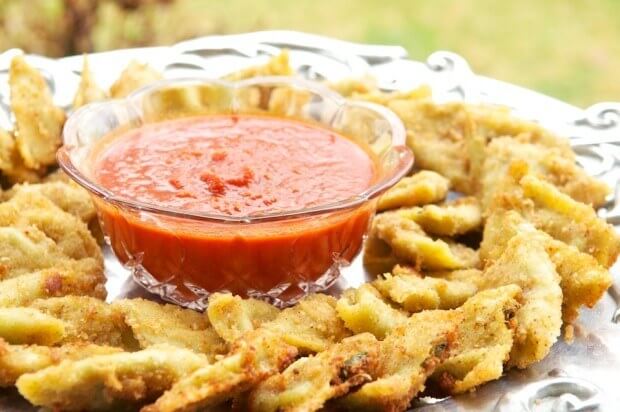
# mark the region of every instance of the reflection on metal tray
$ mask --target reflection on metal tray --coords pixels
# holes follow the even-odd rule
[[[291,64],[304,77],[316,80],[335,80],[353,77],[374,76],[382,90],[402,90],[424,84],[430,85],[437,101],[461,100],[472,103],[485,103],[509,106],[520,117],[536,121],[559,134],[570,138],[580,162],[589,173],[603,179],[617,190],[599,214],[613,224],[620,225],[620,194],[617,187],[620,174],[620,103],[600,103],[583,110],[547,96],[513,85],[474,74],[464,59],[456,54],[441,51],[434,53],[424,62],[410,61],[403,47],[356,44],[298,32],[269,31],[227,36],[211,36],[184,42],[172,46],[113,51],[90,55],[90,65],[99,84],[109,87],[130,60],[136,59],[147,63],[164,72],[166,78],[193,76],[218,77],[251,65],[263,63],[286,47],[290,52]],[[616,284],[593,310],[583,310],[575,340],[571,345],[559,340],[545,360],[523,371],[510,371],[500,380],[485,385],[473,393],[445,399],[422,398],[413,406],[416,411],[602,411],[615,410],[620,401],[616,378],[620,369],[620,326],[616,322],[620,317],[620,281],[616,275]],[[78,85],[82,62],[81,55],[54,60],[38,56],[26,56],[29,62],[43,71],[59,105],[68,110]],[[107,249],[106,256],[107,287],[111,299],[146,294],[131,281],[129,274]],[[7,79],[9,63],[18,50],[10,50],[0,55],[0,127],[11,128]],[[343,276],[330,292],[336,293],[343,288],[358,285],[367,279],[360,258],[343,271]],[[34,411],[12,391],[0,392],[0,411]],[[611,270],[615,275],[620,269],[620,264]]]

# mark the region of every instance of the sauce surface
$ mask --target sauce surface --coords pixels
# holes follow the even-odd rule
[[[93,167],[95,180],[107,189],[121,197],[148,203],[200,212],[239,216],[296,210],[347,199],[366,190],[373,182],[375,172],[373,160],[364,149],[349,139],[325,128],[298,121],[264,116],[244,115],[218,115],[177,119],[146,125],[120,135],[98,153]]]

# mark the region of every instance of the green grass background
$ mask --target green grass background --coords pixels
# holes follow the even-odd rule
[[[424,59],[435,50],[451,50],[464,56],[476,72],[529,87],[584,107],[598,101],[620,100],[620,0],[407,0],[321,0],[307,1],[285,0],[177,0],[168,5],[150,5],[128,15],[122,14],[112,2],[100,8],[92,38],[94,48],[99,50],[130,45],[165,44],[183,38],[212,33],[230,33],[269,29],[294,29],[323,34],[361,42],[399,44],[405,46],[413,58]],[[56,13],[60,0],[31,0],[45,5],[50,13]]]

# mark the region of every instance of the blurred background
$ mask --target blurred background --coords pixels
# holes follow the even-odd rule
[[[310,1],[290,0],[0,0],[0,50],[17,47],[33,53],[57,56],[127,47],[168,44],[194,36],[272,29],[293,29],[317,33],[360,42],[399,44],[406,47],[413,58],[424,59],[433,51],[440,49],[455,51],[467,59],[476,72],[529,87],[581,106],[604,100],[620,100],[620,0],[530,0],[508,1],[484,0],[319,0]]]

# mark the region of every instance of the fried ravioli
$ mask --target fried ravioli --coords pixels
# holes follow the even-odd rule
[[[161,304],[143,299],[124,299],[113,302],[111,306],[121,312],[124,316],[124,320],[131,329],[141,348],[146,348],[158,344],[167,344],[205,354],[212,360],[216,355],[225,353],[228,349],[226,344],[217,334],[209,322],[206,316],[190,309],[186,309],[170,304]]]
[[[98,355],[79,360],[68,361],[31,373],[24,374],[17,380],[16,385],[20,393],[34,405],[65,411],[78,411],[87,410],[94,411],[115,410],[138,406],[156,398],[181,378],[208,363],[205,356],[186,349],[164,345],[160,345],[132,353],[124,352]]]
[[[513,333],[515,326],[514,316],[519,307],[518,301],[522,290],[514,284],[502,287],[483,291],[471,297],[461,308],[448,312],[457,327],[457,340],[455,344],[455,348],[450,355],[434,372],[433,377],[444,391],[451,394],[457,394],[469,391],[486,382],[500,378],[503,372],[503,365],[508,359],[514,342]]]
[[[620,250],[620,238],[613,227],[597,216],[595,211],[592,207],[576,201],[560,191],[550,183],[541,180],[531,174],[527,174],[521,178],[519,172],[513,177],[519,181],[517,189],[495,198],[489,213],[501,210],[515,210],[536,227],[552,236],[552,237],[593,256],[602,266],[609,268],[615,262]]]
[[[439,236],[453,237],[480,229],[482,222],[482,213],[478,200],[474,197],[464,197],[458,199],[446,202],[440,205],[426,205],[422,207],[407,208],[398,210],[397,213],[404,217],[413,221],[422,227],[425,232]]]
[[[118,347],[128,350],[137,350],[139,347],[129,327],[124,321],[123,312],[99,299],[87,296],[65,296],[56,298],[40,299],[31,303],[30,307],[64,322],[65,328],[61,343],[66,344],[80,342],[88,342],[100,345]]]
[[[61,144],[61,134],[65,119],[65,112],[54,105],[51,94],[45,80],[39,72],[28,65],[22,56],[18,56],[12,59],[9,75],[9,83],[11,91],[11,105],[16,121],[16,146],[24,161],[26,167],[36,170],[56,163],[55,153]]]
[[[407,129],[407,144],[414,152],[417,167],[432,170],[448,178],[455,189],[466,194],[474,194],[474,188],[471,181],[469,167],[469,160],[466,155],[468,139],[471,139],[474,132],[474,124],[466,106],[462,103],[435,104],[429,100],[394,100],[387,105],[401,118]]]
[[[249,410],[259,412],[284,412],[303,411],[307,412],[316,411],[322,408],[326,401],[341,396],[371,380],[378,376],[381,366],[379,360],[380,343],[373,335],[366,333],[346,338],[314,356],[310,356],[299,359],[282,372],[267,379],[251,391],[249,395]]]
[[[546,356],[559,335],[562,323],[562,306],[563,294],[560,285],[561,279],[547,251],[545,242],[534,231],[526,232],[511,237],[498,259],[486,268],[482,274],[468,278],[471,284],[480,290],[490,289],[508,285],[517,285],[522,289],[521,307],[515,314],[516,326],[514,343],[510,356],[509,365],[524,368]]]
[[[529,142],[525,139],[530,135],[523,136],[519,135],[515,137],[499,137],[492,140],[484,150],[484,158],[480,167],[480,175],[476,178],[479,183],[479,187],[482,205],[486,209],[496,194],[506,190],[511,184],[508,172],[511,164],[517,161],[526,163],[532,173],[554,185],[560,190],[580,202],[597,206],[604,204],[610,191],[606,184],[592,177],[588,176],[584,170],[576,164],[574,156],[567,156],[566,151],[563,147],[550,147]]]
[[[541,153],[545,153],[549,149],[558,153],[566,160],[575,162],[575,155],[570,146],[568,139],[555,136],[543,128],[539,124],[521,119],[512,115],[511,111],[508,107],[488,105],[469,105],[468,110],[475,125],[475,131],[472,139],[467,140],[467,152],[470,162],[470,172],[472,181],[479,195],[481,190],[481,179],[506,165],[495,161],[499,159],[493,149],[487,150],[487,146],[494,144],[495,139],[517,140],[523,143],[530,144],[538,148],[538,153],[534,153],[534,158],[539,158]],[[486,155],[490,155],[491,163],[495,162],[495,167],[488,169],[483,173],[482,169],[484,164],[488,159]],[[525,153],[517,149],[515,153],[504,153],[510,158],[514,156],[518,157]],[[482,205],[486,208],[487,202],[482,198]],[[494,148],[499,148],[504,145],[499,143]]]
[[[83,64],[80,83],[73,101],[73,109],[76,109],[84,105],[94,102],[104,100],[107,96],[106,92],[97,85],[90,69],[87,55],[84,55]]]
[[[393,267],[399,263],[399,259],[394,254],[391,247],[384,241],[377,236],[376,225],[373,220],[371,227],[364,244],[363,255],[363,264],[365,268],[370,274],[375,275],[391,271]]]
[[[454,343],[456,327],[456,323],[451,319],[451,313],[438,311],[426,311],[412,316],[402,324],[391,331],[381,343],[379,360],[380,364],[380,374],[375,381],[367,383],[357,391],[348,395],[338,402],[338,405],[352,411],[405,411],[413,398],[424,389],[427,377],[431,375],[439,364],[448,357]]]
[[[0,279],[14,277],[37,270],[55,267],[61,270],[69,269],[88,273],[103,272],[103,260],[101,250],[84,223],[74,216],[65,212],[40,193],[28,191],[18,191],[10,200],[0,204],[0,237],[5,239],[1,243],[5,258],[0,264]]]
[[[422,275],[413,271],[409,274],[395,275],[387,273],[372,282],[373,286],[384,296],[397,304],[410,313],[418,312],[423,310],[442,309],[453,309],[460,306],[478,291],[476,284],[470,281],[445,279]]]
[[[330,296],[322,294],[312,294],[305,297],[294,306],[280,312],[275,319],[262,325],[260,329],[266,329],[277,334],[287,343],[297,348],[302,354],[319,352],[325,350],[332,344],[341,340],[350,334],[342,321],[338,316],[336,308],[337,300]]]
[[[101,346],[90,344],[75,344],[53,347],[34,345],[10,345],[0,338],[0,388],[13,386],[18,378],[24,374],[35,372],[60,363],[67,360],[77,360],[87,358],[93,356],[121,352],[120,348]]]
[[[234,81],[246,79],[258,76],[289,76],[295,73],[289,62],[289,56],[288,51],[284,50],[277,55],[273,57],[264,65],[253,66],[230,74],[224,77],[227,80]]]
[[[221,338],[230,343],[243,335],[243,333],[253,330],[259,327],[264,323],[274,320],[280,311],[277,308],[265,302],[255,299],[243,299],[238,296],[234,296],[229,293],[215,293],[209,296],[209,304],[207,310],[208,318],[214,329]]]
[[[420,171],[412,175],[402,179],[380,197],[377,208],[380,211],[402,207],[406,207],[423,205],[440,201],[444,199],[448,193],[450,184],[449,180],[437,173],[432,171]]]
[[[99,247],[84,223],[74,216],[62,210],[43,194],[36,191],[26,190],[17,191],[9,201],[0,204],[0,227],[12,226],[16,227],[33,226],[44,232],[46,236],[53,240],[67,257],[74,259],[92,258],[101,261],[102,257]]]
[[[468,109],[476,126],[476,134],[482,137],[485,144],[496,138],[506,136],[517,136],[521,135],[526,141],[548,147],[555,147],[559,148],[569,157],[575,156],[570,147],[568,139],[559,137],[550,132],[537,123],[521,119],[513,115],[510,108],[504,106],[490,105],[469,105]]]
[[[297,354],[295,348],[287,344],[276,335],[263,329],[258,329],[246,333],[243,339],[238,339],[232,346],[230,353],[225,357],[210,365],[201,368],[183,378],[153,404],[143,408],[141,412],[158,412],[191,411],[209,408],[238,395],[285,368],[291,363]]]
[[[396,211],[383,213],[377,216],[374,221],[378,237],[391,246],[395,255],[419,266],[431,270],[457,269],[474,267],[478,265],[478,256],[474,250],[448,239],[439,239],[435,240],[428,236],[417,223],[401,215]]]
[[[615,262],[620,250],[620,240],[613,227],[598,217],[592,207],[575,201],[568,196],[558,192],[551,184],[540,180],[529,174],[520,180],[520,184],[526,197],[534,202],[536,209],[530,211],[531,217],[526,212],[526,217],[538,227],[557,239],[575,246],[584,252],[591,254],[605,267],[611,267]]]
[[[28,192],[41,194],[50,200],[62,210],[75,216],[87,224],[96,218],[96,210],[88,192],[73,182],[53,181],[55,182],[47,182],[39,184],[22,184],[13,186],[10,190],[4,193],[4,198],[8,200],[19,193]]]
[[[379,292],[371,284],[364,284],[359,287],[346,290],[338,301],[336,308],[340,317],[349,329],[356,333],[369,332],[381,340],[392,330],[397,326],[406,321],[408,314],[391,306],[390,304],[383,300]]]
[[[576,248],[559,241],[555,240],[543,232],[537,230],[515,211],[499,211],[488,217],[485,227],[483,241],[480,248],[481,259],[488,265],[497,260],[506,248],[509,240],[517,234],[527,232],[534,233],[545,245],[546,250],[555,266],[557,271],[561,278],[560,284],[563,296],[563,322],[572,323],[577,319],[580,306],[593,307],[603,295],[612,282],[611,276],[608,270],[602,266],[591,256],[580,251]]]
[[[105,299],[106,291],[104,286],[105,278],[102,272],[86,273],[69,269],[60,270],[52,268],[26,274],[0,282],[0,307],[7,307],[26,306],[38,299],[43,298],[76,295],[91,296],[100,299]]]
[[[45,170],[43,169],[31,169],[26,166],[17,148],[13,135],[4,130],[0,129],[0,173],[11,183],[19,183],[26,182],[35,183],[41,181],[41,176]]]
[[[334,298],[324,295],[309,295],[292,307],[281,311],[275,319],[254,330],[247,332],[233,343],[229,354],[211,365],[198,370],[181,380],[153,404],[144,408],[142,412],[164,412],[196,410],[216,405],[229,399],[251,388],[261,381],[283,370],[291,363],[298,353],[311,353],[325,350],[333,344],[343,339],[348,333],[335,311],[336,302]]]
[[[49,346],[61,341],[65,334],[65,324],[60,320],[32,308],[0,308],[0,338],[10,344],[37,344]]]
[[[568,324],[573,323],[578,319],[580,307],[585,306],[592,308],[603,296],[613,282],[610,272],[596,261],[592,256],[580,252],[575,248],[558,241],[549,241],[546,248],[561,277],[560,285],[563,293],[563,302],[562,306],[563,316],[563,321]]]
[[[163,78],[162,74],[146,64],[139,63],[133,59],[124,70],[120,76],[110,88],[110,97],[114,99],[124,98],[133,92],[142,87],[155,82]]]
[[[517,322],[514,345],[510,355],[509,364],[520,368],[524,368],[544,358],[548,353],[560,334],[562,323],[562,291],[560,287],[560,278],[549,256],[546,251],[545,246],[536,236],[529,233],[524,233],[515,236],[509,241],[504,251],[497,261],[486,269],[481,277],[480,289],[484,289],[513,284],[518,285],[522,290],[522,304],[515,316]]]
[[[66,257],[52,239],[48,238],[45,233],[35,227],[29,226],[18,228],[8,226],[4,227],[0,227],[0,252],[3,258],[0,264],[0,280],[7,279],[30,273],[38,269],[52,267],[63,261]]]

